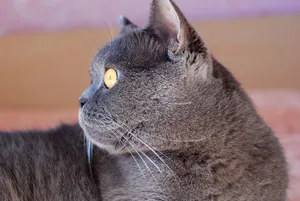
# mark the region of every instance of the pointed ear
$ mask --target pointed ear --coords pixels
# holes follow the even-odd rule
[[[154,33],[164,41],[170,42],[175,40],[179,43],[174,47],[172,49],[173,52],[187,51],[194,52],[202,53],[207,51],[203,42],[203,41],[187,20],[176,4],[171,0],[153,0],[152,5],[150,18],[149,22],[149,26],[154,30]]]
[[[132,23],[129,19],[124,16],[120,16],[120,35],[122,35],[130,32],[138,28],[138,26]]]

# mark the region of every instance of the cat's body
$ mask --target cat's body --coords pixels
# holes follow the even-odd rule
[[[178,152],[164,152],[159,154],[169,167],[162,163],[154,153],[146,152],[148,156],[159,166],[162,173],[150,162],[146,159],[150,172],[138,155],[134,153],[135,161],[129,153],[117,156],[112,156],[98,148],[94,152],[91,177],[87,161],[87,157],[84,153],[86,146],[79,126],[62,126],[50,131],[42,131],[10,133],[0,133],[0,157],[1,161],[0,171],[0,200],[7,201],[77,201],[87,200],[91,201],[108,200],[196,200],[204,201],[217,200],[223,201],[227,200],[248,201],[254,200],[279,201],[284,200],[285,194],[284,190],[286,181],[276,180],[285,176],[281,168],[285,168],[277,154],[280,148],[275,138],[270,133],[263,136],[257,136],[258,141],[246,143],[244,148],[238,147],[234,150],[228,150],[216,147],[214,151],[208,141],[204,140],[200,149],[191,155]],[[230,138],[232,133],[228,133],[228,137],[224,137],[224,142]],[[222,157],[223,153],[231,158]],[[140,165],[142,173],[136,163]],[[272,179],[275,174],[276,178]]]
[[[47,131],[6,132],[0,132],[0,201],[7,201],[69,201],[84,200],[99,201],[100,193],[89,174],[86,158],[85,151],[84,138],[79,126],[66,126],[66,125]]]
[[[91,66],[92,84],[83,94],[80,103],[79,122],[86,138],[96,145],[93,153],[86,158],[83,134],[77,126],[65,126],[39,135],[23,134],[0,134],[0,178],[4,178],[2,185],[7,187],[0,191],[0,195],[15,196],[17,201],[24,200],[22,194],[29,200],[36,195],[35,200],[75,200],[132,201],[148,200],[175,201],[285,201],[288,181],[286,164],[282,148],[270,129],[257,114],[250,100],[230,73],[210,55],[204,43],[173,2],[166,0],[154,0],[149,25],[144,28],[139,28],[124,18],[120,36],[99,51]],[[112,75],[106,76],[108,69],[118,76],[111,83]],[[22,171],[19,164],[25,164],[24,174],[15,174]],[[19,135],[24,135],[22,143],[18,142]],[[29,186],[21,191],[23,185]],[[15,143],[19,145],[10,147]]]

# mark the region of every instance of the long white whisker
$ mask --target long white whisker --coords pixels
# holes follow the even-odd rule
[[[140,150],[135,151],[138,153],[139,152],[143,154],[143,156],[144,156],[157,168],[160,173],[162,173],[161,169],[158,167],[158,166],[147,154]],[[131,140],[129,140],[124,136],[123,136],[126,141],[134,148],[133,144],[129,141]],[[127,129],[125,129],[119,124],[115,122],[114,122],[116,125],[124,129],[125,130]],[[129,129],[128,131],[130,132]]]
[[[110,37],[111,39],[109,40],[112,40],[114,36],[114,32],[112,27],[108,22],[107,20],[104,20],[107,25],[109,29]]]
[[[126,147],[127,151],[129,152],[136,164],[138,168],[142,174],[144,178],[146,178],[145,174],[143,173],[145,172],[143,172],[141,167],[137,161],[137,160],[128,147]]]
[[[142,170],[141,166],[140,166],[135,157],[130,150],[130,148],[129,150],[126,146],[127,151],[129,152],[136,164],[138,168],[142,174],[145,179],[146,177],[144,173]],[[108,128],[117,138],[121,137],[119,136],[109,128]],[[105,125],[102,121],[98,120],[96,121],[100,123],[103,125]],[[123,145],[125,144],[121,141],[121,142]],[[140,155],[140,157],[143,161],[143,157],[142,159]],[[123,139],[127,140],[126,138]]]
[[[123,134],[119,135],[114,132],[114,130],[110,129],[109,129],[118,139],[120,135],[121,136],[128,142],[128,143],[133,149],[136,152],[138,156],[142,161],[150,173],[152,178],[155,183],[159,184],[153,173],[148,165],[144,159],[139,152],[140,152],[161,172],[159,173],[162,173],[158,166],[157,166],[153,160],[152,160],[142,151],[137,150],[137,149]],[[136,138],[148,147],[163,163],[171,172],[171,176],[172,174],[177,181],[179,180],[179,179],[172,169],[168,166],[165,162],[151,147],[136,136],[131,132],[130,132],[132,136],[133,136]],[[133,158],[139,169],[144,177],[146,177],[146,176],[143,171],[143,170],[130,150],[125,146],[126,148]],[[112,122],[120,128],[124,129],[125,131],[127,130],[131,131],[129,129],[125,129],[124,127],[119,124],[115,122]],[[102,124],[102,125],[107,126],[101,121],[96,119],[92,119],[95,121]],[[98,125],[93,124],[93,126],[95,126],[99,128],[102,128]],[[160,186],[158,186],[162,192],[163,192]],[[121,142],[124,144],[122,141]]]
[[[140,151],[152,164],[157,168],[160,173],[162,173],[162,172],[158,166],[147,154],[140,150]]]
[[[170,172],[174,174],[174,172],[164,160],[158,155],[154,149],[150,147],[150,146],[135,135],[128,129],[124,124],[123,122],[123,126],[115,122],[112,122],[116,125],[120,127],[126,131],[126,130],[130,131],[128,132],[137,139],[146,146],[158,157],[160,161],[162,161],[165,166],[169,169]],[[147,167],[147,168],[150,172],[150,169],[148,165],[145,162],[143,158],[140,154],[138,150],[135,149],[135,148],[129,140],[123,136],[126,141],[133,147],[139,156],[143,161]],[[162,172],[161,170],[158,166],[148,155],[141,151],[140,152],[158,169],[158,170],[161,174]],[[105,125],[102,121],[98,120],[94,120],[97,122],[102,123],[100,124]],[[108,129],[116,135],[117,138],[118,136],[114,131],[109,128]]]
[[[141,166],[140,166],[135,157],[132,153],[128,147],[126,147],[127,151],[130,153],[136,164],[142,174],[145,179],[146,177],[143,171],[142,170]],[[135,149],[135,153],[136,151],[138,155],[142,160],[146,166],[147,166],[147,165],[143,159]],[[121,137],[119,136],[114,132],[111,130],[110,131],[117,137]],[[128,140],[124,137],[124,138],[126,141]],[[124,145],[123,141],[122,144]]]
[[[160,151],[156,148],[154,147],[152,147],[153,149],[161,155],[165,157],[169,160],[174,163],[174,162],[171,158]]]
[[[127,141],[138,155],[141,159],[152,176],[152,177],[157,184],[157,182],[155,178],[153,173],[148,165],[144,159],[140,154],[139,152],[134,146],[131,142],[124,137],[125,141],[126,139]]]
[[[133,135],[133,136],[147,147],[155,154],[158,159],[162,161],[165,166],[173,173],[175,172],[170,168],[168,164],[166,164],[166,162],[158,155],[160,154],[157,154],[156,150],[155,152],[153,148],[149,146],[149,145],[139,138],[137,136]]]
[[[147,164],[146,162],[139,152],[129,140],[124,136],[123,136],[126,141],[127,141],[137,154],[143,162],[146,167],[152,176],[155,181],[156,181],[156,180],[150,168]],[[117,138],[121,136],[119,136],[113,131],[114,130],[109,129]],[[104,123],[98,120],[94,120],[97,122],[105,125]],[[96,125],[97,127],[99,126],[97,125]]]
[[[157,153],[157,151],[156,153],[152,147],[151,147],[145,142],[139,138],[135,135],[129,130],[129,134],[130,134],[142,143],[147,147],[155,154],[158,159],[162,161],[165,166],[173,173],[175,172],[170,168],[168,164],[166,164],[166,163]],[[121,125],[115,122],[116,124],[120,126],[120,127],[124,129]],[[128,131],[128,129],[124,124],[123,122],[123,127],[124,125],[127,129]]]
[[[153,138],[154,138],[167,141],[173,142],[186,143],[193,142],[197,142],[202,141],[206,139],[206,137],[201,138],[197,139],[185,140],[178,140],[160,137],[156,136],[152,136],[149,134],[145,132],[141,131],[140,132],[144,134],[152,137]],[[137,123],[139,122],[135,121],[132,119],[128,117],[128,119],[133,121],[133,122]],[[96,114],[97,113],[89,112],[92,114]]]
[[[154,181],[154,182],[158,184],[158,182],[155,177],[149,166],[148,166],[146,162],[140,154],[139,152],[142,152],[143,154],[145,153],[136,149],[138,148],[135,148],[134,144],[129,141],[125,136],[123,136],[124,138],[131,146],[142,160],[146,167],[150,173]],[[147,159],[155,165],[161,173],[162,173],[156,164],[145,154],[145,157],[147,157]],[[160,187],[159,185],[159,187],[162,192],[162,189]]]

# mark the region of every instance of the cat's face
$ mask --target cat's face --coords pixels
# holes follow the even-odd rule
[[[223,88],[222,83],[213,77],[212,59],[202,40],[186,20],[173,2],[166,0],[154,1],[152,7],[152,14],[150,20],[150,25],[144,28],[138,28],[123,17],[123,27],[119,36],[99,51],[92,64],[90,71],[92,78],[92,83],[82,95],[82,106],[79,113],[79,121],[87,137],[95,144],[112,152],[121,150],[125,151],[139,149],[150,149],[154,147],[161,149],[176,149],[183,145],[179,142],[187,143],[202,138],[198,134],[201,130],[201,125],[208,124],[213,120],[209,116],[214,114],[208,114],[215,103],[215,95]],[[201,119],[204,114],[206,114],[205,118]]]

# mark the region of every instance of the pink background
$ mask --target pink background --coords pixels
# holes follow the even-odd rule
[[[53,30],[74,28],[83,27],[97,27],[105,25],[105,21],[111,24],[118,23],[118,16],[122,14],[138,22],[146,22],[149,11],[149,4],[151,0],[61,0],[1,0],[0,7],[0,34],[2,33],[23,30],[21,31],[44,30]],[[194,20],[200,20],[210,18],[234,17],[239,16],[255,16],[264,15],[272,13],[288,13],[300,11],[300,0],[174,0],[182,9],[189,19]]]

